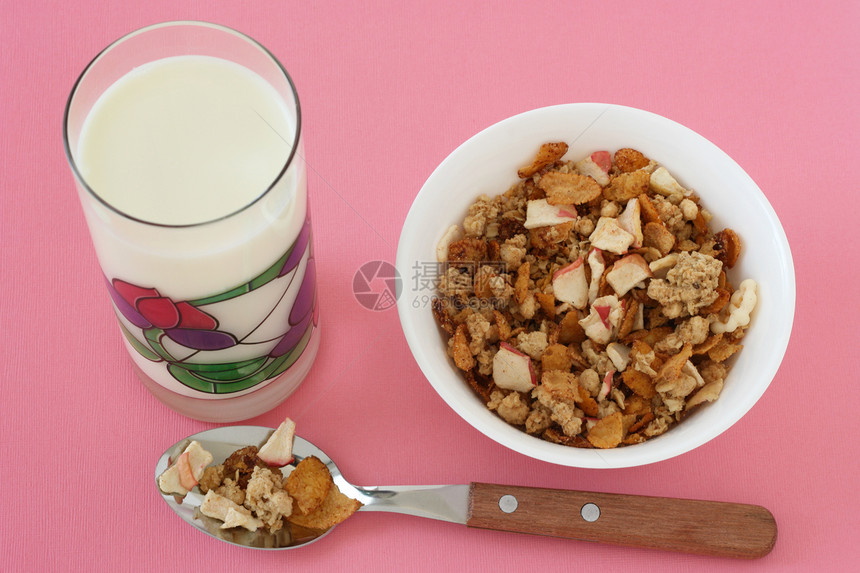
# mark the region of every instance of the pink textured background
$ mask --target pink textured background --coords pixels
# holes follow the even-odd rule
[[[546,2],[542,8],[512,9],[489,2],[361,2],[348,7],[326,2],[223,2],[216,6],[190,0],[1,2],[0,249],[0,342],[0,571],[187,570],[549,571],[558,569],[697,571],[849,571],[860,563],[858,408],[860,389],[855,373],[858,310],[857,181],[860,4],[853,1],[788,3],[730,2]],[[272,426],[287,414],[298,421],[300,433],[324,447],[350,479],[361,484],[490,482],[745,502],[769,507],[779,523],[779,540],[769,557],[749,563],[465,529],[451,524],[389,514],[359,514],[316,545],[290,552],[255,552],[224,545],[182,524],[162,502],[153,485],[153,464],[164,448],[182,436],[211,426],[166,411],[135,380],[118,335],[62,148],[61,118],[68,91],[85,64],[110,41],[140,26],[171,19],[201,19],[229,25],[262,41],[290,70],[302,98],[314,217],[324,340],[317,363],[301,389],[281,407],[251,422]],[[468,136],[507,116],[544,105],[595,100],[644,108],[683,123],[718,144],[756,180],[780,216],[792,247],[797,274],[797,307],[794,331],[784,363],[768,392],[743,420],[711,443],[673,460],[623,471],[560,468],[511,453],[474,431],[445,405],[419,373],[402,336],[396,311],[368,312],[353,299],[350,282],[357,267],[370,260],[394,260],[399,231],[412,199],[435,166]]]

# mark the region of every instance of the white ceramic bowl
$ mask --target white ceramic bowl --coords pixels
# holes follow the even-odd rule
[[[441,397],[472,426],[499,443],[522,454],[561,465],[589,468],[616,468],[648,464],[685,453],[713,439],[740,419],[760,398],[774,378],[788,344],[795,308],[795,285],[793,263],[787,239],[776,214],[759,188],[737,163],[708,140],[680,124],[646,111],[616,105],[585,103],[541,108],[509,118],[480,132],[457,148],[436,168],[417,195],[405,221],[397,250],[397,268],[403,280],[403,291],[398,300],[398,310],[405,336],[419,367]],[[432,316],[429,300],[433,294],[428,271],[435,261],[435,246],[449,225],[462,222],[469,205],[482,193],[492,196],[503,192],[517,181],[516,168],[529,164],[541,143],[564,140],[571,146],[565,158],[577,160],[596,150],[614,151],[622,147],[634,147],[665,166],[685,187],[694,189],[714,218],[711,224],[716,231],[728,226],[738,232],[743,244],[741,258],[729,274],[735,284],[748,277],[757,280],[759,299],[743,349],[735,359],[719,400],[703,407],[663,435],[641,444],[609,450],[579,449],[554,444],[529,435],[503,421],[477,398],[447,355],[443,337]]]

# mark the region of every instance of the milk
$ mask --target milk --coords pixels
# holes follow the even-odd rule
[[[276,179],[289,155],[295,127],[276,91],[265,80],[243,67],[225,60],[202,56],[181,56],[155,61],[136,68],[111,86],[99,99],[87,117],[80,136],[79,163],[82,175],[96,193],[119,210],[145,221],[174,225],[201,223],[235,212],[263,193]]]
[[[307,206],[307,184],[300,140],[296,136],[298,117],[284,103],[284,97],[266,80],[236,63],[208,56],[179,56],[157,60],[136,67],[105,90],[89,110],[72,153],[79,172],[79,188],[92,239],[137,371],[145,376],[152,391],[168,390],[164,395],[206,399],[233,398],[259,390],[299,369],[296,386],[308,369],[316,349],[315,281]]]

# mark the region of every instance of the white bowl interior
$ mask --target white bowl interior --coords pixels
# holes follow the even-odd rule
[[[760,189],[735,161],[706,139],[682,125],[649,112],[617,105],[584,103],[541,108],[506,119],[475,135],[450,154],[434,171],[416,197],[403,226],[397,252],[397,267],[403,279],[403,291],[398,300],[398,310],[405,337],[421,370],[442,398],[466,421],[493,440],[523,454],[556,464],[589,468],[613,468],[635,466],[667,459],[695,448],[722,433],[744,415],[762,395],[776,374],[788,343],[794,315],[795,297],[794,269],[788,242],[777,216]],[[596,150],[632,147],[664,165],[684,187],[695,189],[714,218],[711,224],[715,231],[729,226],[738,233],[744,246],[739,262],[729,274],[735,285],[745,278],[754,278],[759,284],[759,301],[742,351],[737,355],[719,400],[703,407],[667,433],[642,444],[609,450],[578,449],[553,444],[529,435],[501,420],[476,397],[447,355],[442,336],[432,316],[429,301],[433,294],[425,271],[435,263],[435,247],[445,230],[454,223],[461,223],[469,206],[480,194],[497,195],[517,182],[516,168],[530,163],[540,144],[550,141],[564,141],[571,145],[565,159],[579,159]]]

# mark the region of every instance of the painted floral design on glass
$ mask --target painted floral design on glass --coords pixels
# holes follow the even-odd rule
[[[118,278],[106,279],[109,292],[116,309],[124,335],[132,347],[145,358],[154,362],[164,362],[172,377],[189,388],[212,394],[227,394],[247,390],[286,371],[302,354],[318,322],[318,310],[316,300],[316,275],[311,237],[310,218],[307,218],[294,244],[266,270],[251,280],[227,291],[195,300],[173,300],[149,285],[135,285]],[[234,319],[232,328],[224,325],[231,322],[229,314],[249,302],[267,304],[269,310],[262,318],[249,325],[238,324]]]

